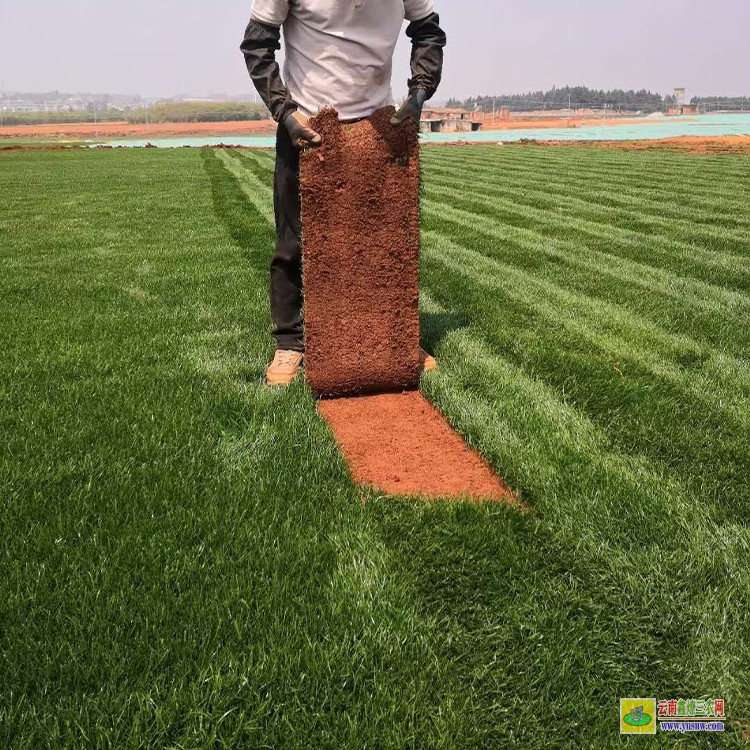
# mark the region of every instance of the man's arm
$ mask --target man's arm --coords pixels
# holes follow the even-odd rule
[[[275,58],[275,54],[280,48],[281,28],[261,22],[253,18],[247,26],[244,38],[240,48],[245,58],[247,69],[255,87],[272,116],[278,122],[282,122],[287,115],[297,110],[288,89],[282,79],[278,63]]]
[[[445,33],[440,26],[439,14],[433,12],[422,19],[410,22],[406,32],[412,41],[411,70],[412,75],[408,82],[409,95],[405,103],[392,119],[391,123],[397,126],[411,118],[419,123],[424,103],[433,96],[441,81],[443,64],[443,50],[447,41]]]
[[[243,53],[249,74],[259,94],[275,121],[282,123],[286,126],[295,145],[299,147],[305,142],[317,146],[321,141],[320,136],[308,127],[306,119],[297,112],[297,107],[282,79],[278,63],[275,58],[275,53],[280,49],[281,27],[251,18],[245,32],[244,38],[240,48]]]

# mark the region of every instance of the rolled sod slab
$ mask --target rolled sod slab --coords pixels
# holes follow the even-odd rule
[[[300,160],[305,308],[306,379],[317,396],[342,396],[417,388],[419,380],[419,196],[420,174],[418,133],[412,122],[396,129],[389,123],[395,108],[389,107],[377,111],[370,118],[351,124],[341,123],[335,110],[327,108],[311,119],[311,127],[324,138],[321,147],[304,150]]]

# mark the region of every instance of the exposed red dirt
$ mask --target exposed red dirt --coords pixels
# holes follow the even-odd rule
[[[527,129],[575,128],[593,125],[601,125],[605,120],[607,125],[645,124],[650,121],[640,118],[607,115],[605,119],[601,113],[593,113],[587,114],[581,114],[567,115],[561,112],[556,116],[540,114],[536,116],[529,114],[524,114],[510,118],[494,117],[490,114],[479,114],[472,117],[476,121],[482,123],[482,130],[497,131]]]
[[[302,154],[300,171],[304,259],[306,375],[311,388],[317,395],[332,396],[416,388],[419,378],[419,145],[415,127],[394,128],[389,121],[395,109],[389,106],[357,124],[340,124],[336,112],[328,108],[312,119],[311,126],[324,137],[322,146]]]
[[[750,154],[750,135],[733,135],[729,136],[678,136],[659,140],[599,141],[544,141],[528,140],[517,144],[528,146],[545,146],[586,147],[633,151],[647,151],[652,150],[669,151],[704,155],[727,154],[734,154],[745,155]]]
[[[124,137],[140,138],[203,135],[248,135],[260,133],[273,133],[276,129],[276,123],[268,120],[258,121],[208,122],[188,123],[152,123],[148,125],[123,122],[84,123],[5,126],[0,128],[0,137],[38,138],[43,139],[86,139]]]
[[[418,391],[401,394],[387,394],[320,401],[318,406],[319,412],[332,428],[341,451],[348,462],[355,482],[394,495],[421,496],[432,499],[456,499],[516,501],[511,492],[478,453],[470,449],[439,412]]]
[[[506,142],[508,146],[545,147],[582,147],[634,151],[667,151],[705,155],[729,154],[742,155],[750,155],[750,135],[734,135],[732,136],[678,136],[666,139],[650,140],[612,141],[603,140],[595,141],[545,141],[533,139],[525,139],[513,142]],[[487,141],[460,141],[425,143],[423,147],[432,148],[442,148],[460,146],[470,147],[487,146]]]
[[[734,154],[745,155],[750,154],[750,135],[738,135],[734,136],[681,136],[659,140],[612,142],[598,142],[591,144],[601,148],[642,151],[647,150],[663,150],[705,155],[722,154]]]

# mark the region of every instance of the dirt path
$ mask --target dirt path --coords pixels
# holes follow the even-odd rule
[[[4,126],[0,128],[0,138],[6,137],[78,140],[134,137],[142,139],[152,137],[234,135],[249,135],[275,132],[276,124],[271,121],[259,121],[180,123],[133,124],[125,122],[90,123]]]
[[[706,155],[727,154],[750,155],[750,135],[734,135],[732,136],[679,136],[671,138],[655,140],[603,141],[539,141],[522,144],[527,145],[550,147],[580,147],[601,148],[632,151],[648,151],[652,150],[677,152]]]
[[[586,115],[521,117],[505,119],[494,118],[490,115],[481,115],[474,118],[482,124],[482,130],[491,131],[509,131],[521,129],[538,129],[542,130],[556,128],[560,129],[569,128],[576,128],[593,125],[600,126],[605,122],[609,126],[641,124],[648,124],[653,122],[643,118],[623,117],[607,117],[605,121],[601,114],[592,113]]]
[[[445,418],[417,391],[403,394],[389,394],[320,401],[318,406],[319,412],[333,429],[338,444],[350,467],[355,482],[394,495],[422,496],[428,498],[487,500],[515,502],[511,492],[478,453],[469,449],[464,441],[450,426]]]

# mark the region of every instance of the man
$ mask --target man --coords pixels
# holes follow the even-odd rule
[[[398,128],[411,119],[419,123],[424,103],[433,95],[441,80],[445,35],[439,25],[439,17],[433,10],[433,0],[254,0],[251,16],[241,48],[252,81],[278,125],[274,187],[274,203],[277,237],[276,251],[271,264],[271,308],[277,351],[266,373],[268,385],[288,385],[297,375],[304,359],[302,265],[299,171],[299,148],[321,144],[321,136],[310,129],[307,119],[328,104],[336,109],[342,121],[350,122],[366,118],[382,107],[392,104],[391,79],[393,54],[404,19],[410,22],[405,33],[412,39],[411,70],[408,98],[390,122]],[[283,26],[286,58],[283,81],[275,56],[279,48]]]

